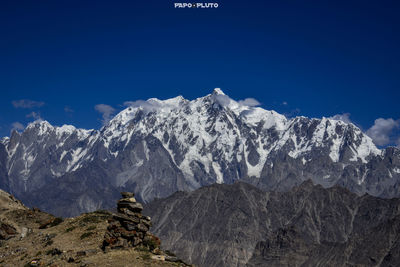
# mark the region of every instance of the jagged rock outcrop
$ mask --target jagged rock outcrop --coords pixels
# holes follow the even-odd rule
[[[35,206],[59,216],[71,216],[102,208],[111,208],[110,204],[117,200],[120,191],[135,191],[136,198],[143,203],[168,196],[177,191],[189,191],[215,183],[232,183],[241,179],[264,190],[286,191],[308,179],[327,187],[339,184],[358,194],[368,193],[375,196],[388,197],[400,196],[400,150],[392,147],[381,150],[374,145],[371,139],[353,124],[330,118],[314,119],[299,117],[289,119],[278,113],[260,108],[247,106],[230,98],[220,90],[214,90],[211,94],[191,101],[178,97],[166,100],[152,99],[136,102],[116,115],[112,120],[99,130],[85,130],[65,125],[57,128],[46,121],[37,121],[30,124],[22,133],[14,132],[10,136],[0,140],[0,188],[11,192],[29,206]]]
[[[383,199],[367,195],[359,196],[339,186],[326,189],[319,185],[315,185],[309,180],[287,192],[264,192],[251,185],[241,182],[230,185],[215,185],[204,187],[192,192],[178,192],[165,199],[157,200],[145,206],[144,212],[152,217],[154,224],[151,230],[163,240],[163,248],[173,251],[181,258],[200,266],[378,266],[400,266],[400,199]]]
[[[121,192],[122,197],[118,202],[117,207],[118,213],[113,214],[111,219],[109,221],[109,225],[105,234],[103,244],[102,246],[103,250],[121,248],[135,247],[139,245],[147,246],[151,250],[159,249],[160,244],[160,240],[149,232],[149,228],[151,225],[151,218],[141,214],[143,208],[142,204],[138,203],[134,197],[134,194],[130,192]]]
[[[17,232],[15,228],[13,226],[6,223],[0,222],[0,240],[8,239],[16,236]]]

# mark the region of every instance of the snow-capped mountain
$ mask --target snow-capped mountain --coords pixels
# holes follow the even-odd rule
[[[389,197],[400,196],[399,186],[400,176],[400,152],[397,148],[378,149],[366,135],[355,125],[329,118],[315,119],[300,117],[289,119],[280,114],[234,101],[217,88],[210,95],[190,101],[180,96],[166,100],[152,99],[136,102],[118,114],[106,125],[99,130],[84,130],[69,126],[56,127],[43,120],[32,123],[21,133],[13,132],[10,138],[3,138],[0,143],[0,187],[14,194],[28,204],[38,206],[57,214],[69,215],[104,207],[110,198],[117,198],[119,190],[133,190],[141,200],[147,202],[155,198],[165,197],[179,190],[191,190],[214,183],[232,183],[237,180],[243,180],[266,190],[287,190],[307,179],[328,187],[339,184],[357,193],[368,193],[376,196]]]

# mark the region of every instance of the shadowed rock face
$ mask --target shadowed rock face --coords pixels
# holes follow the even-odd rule
[[[239,180],[245,181],[263,190],[286,191],[308,179],[325,187],[340,185],[358,194],[366,193],[382,197],[400,197],[400,151],[396,148],[377,149],[370,138],[354,125],[328,118],[314,119],[299,117],[289,119],[276,112],[242,105],[217,90],[211,94],[191,101],[178,97],[166,100],[150,99],[141,106],[130,107],[122,111],[100,130],[85,130],[69,126],[55,127],[44,121],[37,121],[28,125],[26,129],[20,133],[14,131],[9,138],[0,139],[0,188],[12,193],[29,206],[37,206],[56,215],[71,216],[101,208],[109,208],[118,199],[119,191],[133,191],[140,202],[147,203],[156,198],[164,198],[177,191],[190,191],[215,183],[233,183]]]
[[[340,266],[350,265],[374,266],[380,263],[384,266],[397,266],[400,261],[400,199],[382,199],[367,195],[359,196],[343,188],[337,186],[327,189],[319,185],[313,185],[311,181],[307,181],[287,192],[264,192],[246,183],[236,183],[232,185],[214,185],[202,188],[190,193],[178,192],[168,198],[154,201],[146,206],[144,212],[153,218],[154,225],[151,230],[162,239],[164,248],[176,252],[180,257],[200,266]]]
[[[6,148],[0,141],[0,188],[6,191],[9,191],[9,182],[8,178],[7,167],[6,165],[8,156],[7,153]]]

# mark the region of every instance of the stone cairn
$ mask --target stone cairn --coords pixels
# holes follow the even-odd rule
[[[143,206],[135,200],[134,193],[126,192],[121,192],[122,198],[118,201],[116,214],[112,214],[112,218],[108,222],[107,232],[105,234],[102,249],[106,251],[111,249],[135,247],[140,245],[147,247],[150,251],[159,250],[160,244],[159,238],[150,233],[149,229],[151,225],[151,218],[147,216],[142,215]]]

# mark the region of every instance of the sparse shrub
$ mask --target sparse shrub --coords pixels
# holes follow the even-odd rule
[[[106,210],[95,210],[97,211],[92,212],[96,214],[107,215],[107,216],[111,215],[111,212],[110,212]]]
[[[46,253],[46,255],[51,255],[53,256],[62,254],[62,251],[57,248],[55,248],[48,250]]]
[[[97,229],[96,228],[96,226],[94,225],[90,226],[85,230],[89,231]]]
[[[151,258],[149,253],[144,253],[146,254],[141,255],[142,259],[145,260],[150,260],[150,258]]]
[[[93,232],[87,232],[83,233],[80,237],[81,240],[86,238],[89,237],[95,233]]]
[[[92,216],[88,215],[90,216],[85,216],[81,221],[81,222],[86,223],[96,223],[100,222],[99,218],[96,216]]]
[[[56,217],[50,224],[49,226],[51,227],[56,226],[61,223],[63,222],[63,218],[59,217]]]
[[[68,228],[64,231],[66,232],[70,232],[74,230],[75,228],[76,230],[76,226],[72,226]]]
[[[150,252],[151,251],[158,247],[156,241],[152,239],[146,239],[143,241],[143,245],[149,248]]]
[[[81,219],[81,222],[86,223],[98,223],[103,221],[109,218],[109,214],[105,215],[97,213],[87,213],[84,218]]]
[[[169,256],[177,257],[176,256],[173,252],[172,252],[168,250],[165,250],[165,253]]]
[[[149,252],[149,248],[141,245],[142,246],[139,246],[135,247],[136,252],[137,251],[144,252]]]
[[[159,238],[151,234],[147,234],[143,241],[143,245],[149,248],[150,251],[154,251],[153,250],[160,247],[161,243]]]

